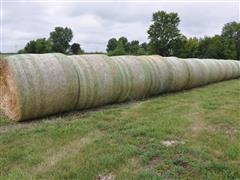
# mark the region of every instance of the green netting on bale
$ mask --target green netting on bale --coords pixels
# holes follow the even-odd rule
[[[15,98],[19,99],[19,103],[17,104],[15,108],[18,109],[19,113],[12,112],[9,116],[13,119],[18,120],[41,117],[42,116],[59,112],[72,110],[76,101],[78,85],[77,77],[78,77],[75,71],[72,71],[73,65],[69,59],[65,55],[59,54],[50,54],[38,55],[28,54],[26,55],[19,55],[9,56],[7,59],[8,66],[11,68],[10,70],[14,77],[13,82],[7,86],[10,92],[9,97],[13,94],[18,94]],[[8,108],[9,104],[11,107],[11,101],[7,102],[2,102],[4,109]],[[13,92],[9,89],[16,83],[17,89],[13,90],[18,92]]]
[[[160,94],[165,92],[178,91],[216,82],[240,77],[240,62],[232,60],[192,59],[182,59],[174,57],[162,57],[157,55],[145,56],[119,56],[109,57],[105,55],[78,55],[68,56],[57,53],[52,54],[43,54],[39,55],[33,54],[26,54],[4,57],[0,62],[0,108],[12,119],[17,121],[36,118],[61,112],[88,108],[135,99],[142,99],[149,96]]]

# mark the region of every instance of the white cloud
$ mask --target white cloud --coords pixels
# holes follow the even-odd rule
[[[52,30],[57,26],[68,26],[73,30],[74,36],[73,42],[79,42],[84,49],[88,51],[105,51],[107,40],[113,37],[125,36],[130,40],[136,39],[142,41],[147,41],[147,30],[151,21],[152,13],[159,10],[164,10],[168,12],[177,12],[181,18],[180,28],[182,33],[188,36],[193,36],[202,37],[206,35],[210,35],[219,34],[223,25],[228,22],[233,21],[238,21],[238,3],[163,3],[64,3],[60,2],[56,3],[9,3],[5,2],[3,8],[3,52],[9,52],[16,51],[24,46],[28,41],[36,38],[47,37]]]

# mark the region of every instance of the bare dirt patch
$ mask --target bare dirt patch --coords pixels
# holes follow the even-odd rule
[[[158,165],[162,163],[162,159],[158,156],[154,157],[148,162],[148,167],[152,169],[153,168],[157,167]]]
[[[142,151],[146,151],[147,149],[147,148],[144,144],[140,144],[139,147]]]
[[[181,159],[177,159],[173,161],[173,164],[177,166],[182,166],[180,167],[187,168],[189,166],[189,162],[187,160]]]
[[[182,144],[186,144],[185,143],[184,141],[170,140],[164,140],[166,141],[161,141],[161,144],[168,147]]]
[[[205,128],[206,130],[206,125],[203,121],[199,120],[195,120],[195,122],[194,120],[190,126],[190,132],[192,133],[189,133],[193,136],[195,136],[199,134],[204,131]]]
[[[233,136],[234,135],[238,132],[236,127],[233,126],[228,124],[222,123],[218,124],[212,124],[208,126],[208,130],[215,133],[219,133],[224,134],[229,136]]]
[[[96,180],[114,180],[115,179],[115,175],[111,173],[107,175],[98,175],[96,178]]]
[[[130,157],[132,158],[128,159],[126,164],[124,164],[121,166],[120,167],[117,171],[122,171],[120,172],[125,173],[138,174],[136,173],[143,169],[143,167],[141,161],[138,157]]]

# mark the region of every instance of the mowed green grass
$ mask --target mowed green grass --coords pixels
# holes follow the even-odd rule
[[[14,123],[2,117],[0,121],[0,179],[94,179],[98,178],[121,179],[240,179],[240,80],[232,80],[182,92],[169,94],[151,98],[141,101],[109,106],[98,109],[61,115],[24,123]],[[176,143],[169,146],[164,145],[162,141],[175,141]]]

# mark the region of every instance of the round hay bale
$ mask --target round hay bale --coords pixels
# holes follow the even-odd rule
[[[127,83],[129,86],[130,87],[129,90],[128,94],[121,94],[124,95],[122,96],[127,98],[123,100],[128,100],[141,98],[145,97],[146,93],[146,92],[149,87],[148,83],[150,82],[146,71],[146,65],[141,62],[136,56],[115,56],[110,58],[118,64],[120,64],[124,67],[122,68],[126,68],[125,75]]]
[[[85,55],[77,56],[79,55],[69,56],[77,71],[79,79],[78,80],[80,85],[79,88],[78,103],[75,109],[81,109],[85,108],[94,107],[114,102],[118,97],[121,92],[122,82],[121,72],[115,62],[111,60],[108,56],[104,55]]]
[[[203,60],[195,59],[191,58],[193,59],[183,59],[183,61],[185,61],[188,67],[189,71],[189,81],[186,87],[187,88],[191,88],[206,84],[210,83],[209,82],[209,79],[211,75],[210,72],[211,72],[210,68],[211,64],[206,61],[205,63]]]
[[[229,78],[234,78],[238,77],[239,73],[239,66],[240,62],[238,61],[228,60],[228,63],[229,61],[232,67],[232,70],[233,72],[231,77]]]
[[[14,75],[13,70],[9,64],[10,62],[7,61],[3,59],[1,59],[0,62],[0,106],[6,116],[7,116],[11,119],[18,120],[21,118],[21,114],[20,97],[18,90],[15,74]]]
[[[161,58],[163,57],[157,56],[139,56],[139,59],[146,64],[148,75],[149,73],[149,88],[147,92],[146,91],[146,96],[154,95],[159,94],[160,91],[162,86],[161,81],[163,78],[160,70],[159,69],[159,65],[161,61],[162,63]],[[166,73],[169,72],[168,70]]]
[[[186,62],[183,61],[175,57],[167,57],[163,59],[171,66],[171,69],[173,77],[169,91],[176,91],[184,89],[187,85],[189,81],[190,78],[189,69]]]
[[[1,79],[0,83],[1,87],[1,107],[11,119],[18,121],[28,119],[41,117],[47,115],[65,111],[73,110],[77,101],[79,83],[77,80],[78,76],[71,61],[64,55],[60,54],[44,54],[40,55],[32,54],[27,54],[25,55],[16,55],[7,57],[0,65],[1,69],[0,74]]]
[[[174,80],[174,75],[173,68],[170,63],[166,60],[166,58],[156,55],[152,56],[145,56],[148,57],[154,61],[156,65],[158,72],[158,76],[157,78],[160,84],[160,88],[156,91],[156,95],[157,94],[170,91],[172,85]]]
[[[47,115],[74,110],[93,107],[135,99],[141,99],[152,95],[156,95],[161,93],[191,88],[219,81],[236,78],[240,77],[240,62],[231,60],[194,59],[181,59],[174,57],[162,57],[157,55],[145,56],[119,56],[109,57],[105,55],[79,55],[67,56],[62,54],[54,53],[52,54],[43,54],[39,55],[33,54],[28,54],[9,56],[0,60],[0,108],[4,110],[5,114],[12,119],[17,121],[42,117]]]

